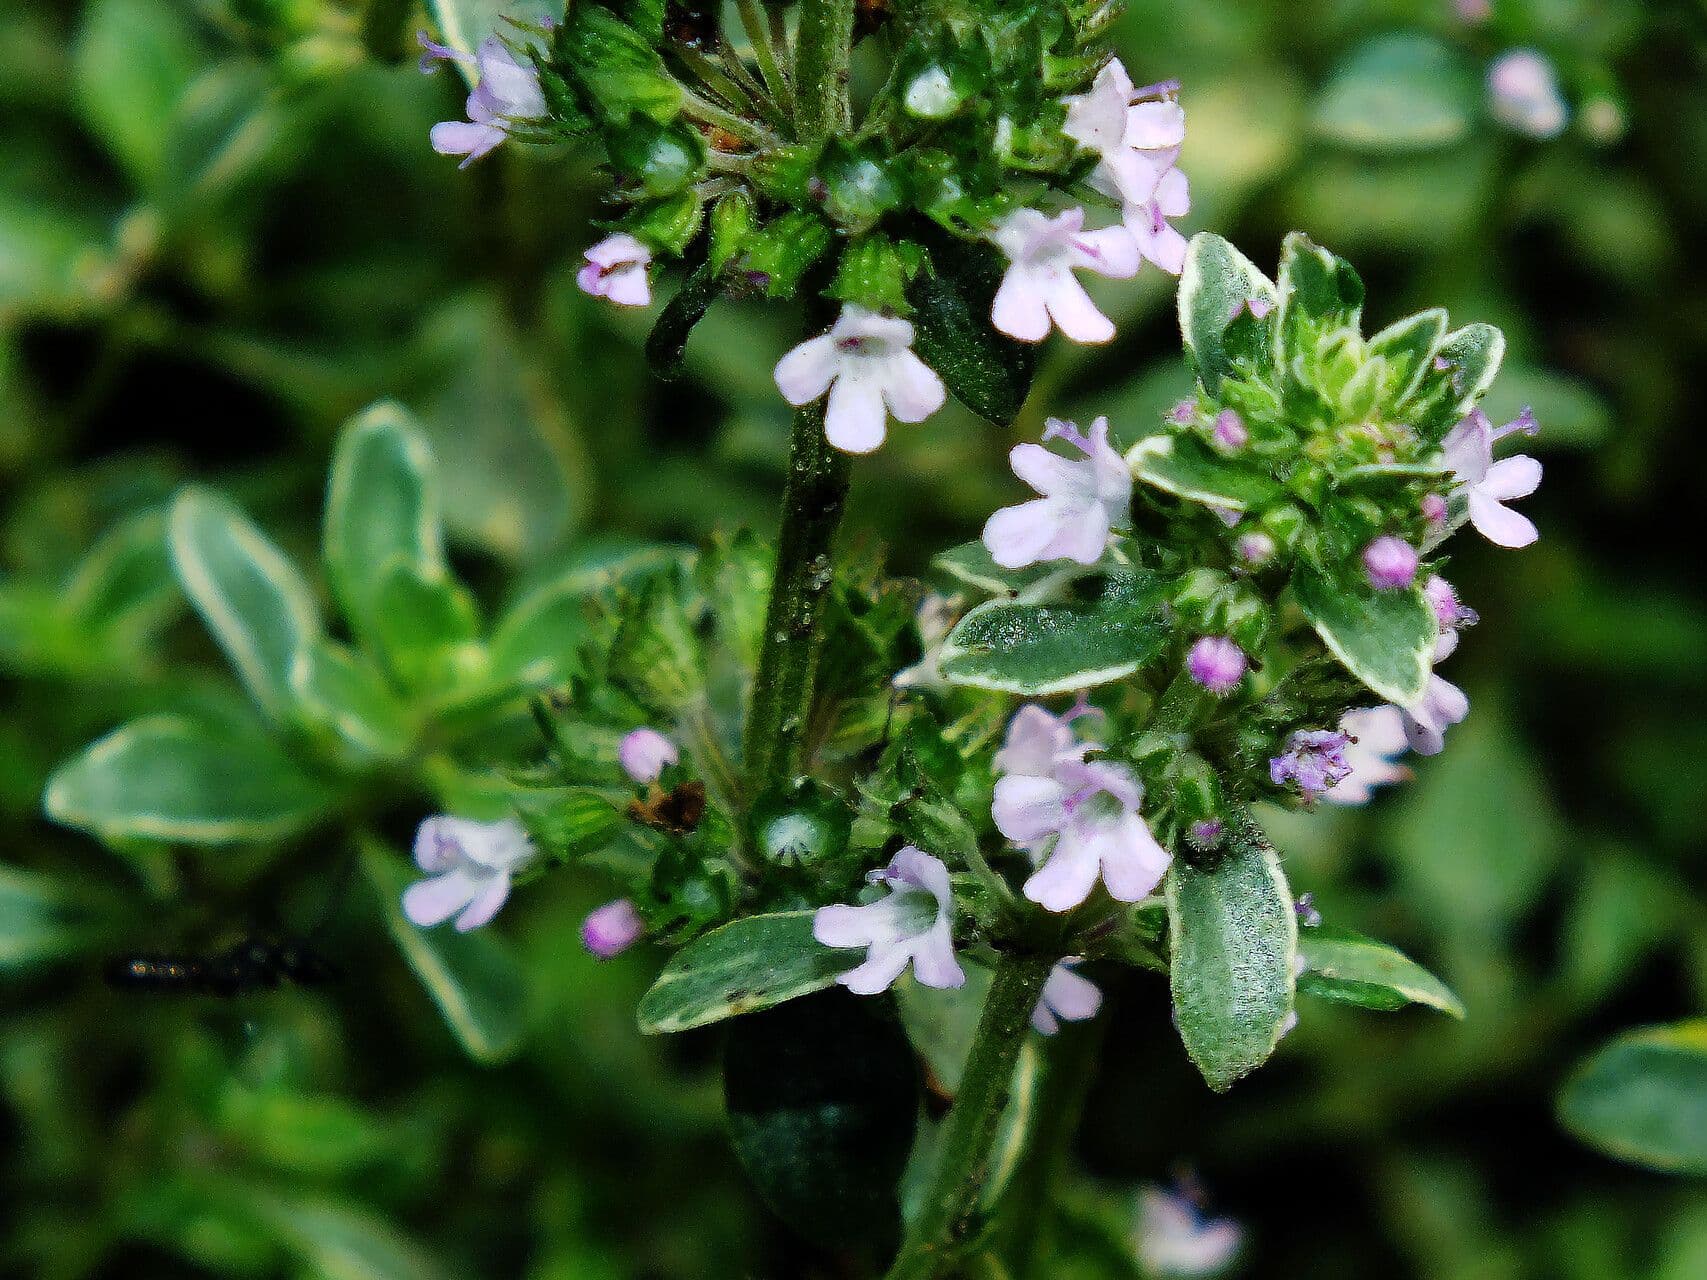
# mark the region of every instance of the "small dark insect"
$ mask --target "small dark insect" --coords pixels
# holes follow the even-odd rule
[[[104,979],[113,989],[174,995],[203,995],[227,998],[256,992],[275,990],[287,982],[300,986],[318,986],[337,980],[341,975],[336,966],[305,943],[249,937],[221,951],[204,955],[151,953],[112,957],[104,967]]]
[[[650,787],[645,797],[631,800],[627,815],[634,821],[654,829],[678,836],[690,835],[698,826],[706,808],[706,790],[702,781],[688,780],[667,791],[655,784]]]

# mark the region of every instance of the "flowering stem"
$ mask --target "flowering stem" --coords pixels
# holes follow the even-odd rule
[[[745,733],[744,754],[752,796],[795,775],[803,765],[802,748],[815,685],[825,609],[833,583],[833,543],[842,516],[850,475],[849,457],[830,446],[824,434],[823,404],[801,407],[794,416],[776,564]],[[849,116],[848,67],[853,37],[854,0],[801,0],[795,72],[797,131],[802,140],[816,141],[846,129]]]
[[[825,609],[833,583],[833,541],[842,516],[850,472],[849,457],[830,446],[824,434],[821,403],[795,412],[776,563],[746,728],[744,753],[751,794],[756,797],[768,786],[791,779],[803,767],[802,748],[815,685]]]
[[[988,1162],[1011,1085],[1016,1059],[1044,984],[1056,960],[1040,953],[1004,955],[996,969],[954,1104],[944,1123],[939,1160],[917,1215],[885,1280],[933,1280],[944,1273],[975,1229],[980,1198],[987,1180]]]

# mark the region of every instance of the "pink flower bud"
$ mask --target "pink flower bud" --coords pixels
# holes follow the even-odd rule
[[[1249,431],[1239,414],[1231,409],[1223,409],[1216,417],[1212,431],[1213,440],[1218,447],[1228,451],[1235,451],[1243,448],[1249,442]]]
[[[1419,564],[1418,552],[1402,539],[1389,535],[1373,539],[1365,548],[1362,557],[1369,584],[1377,590],[1396,590],[1410,586],[1415,579]]]
[[[1205,636],[1195,642],[1187,653],[1186,666],[1191,678],[1209,692],[1217,696],[1223,696],[1233,691],[1243,679],[1247,665],[1247,657],[1238,646],[1225,637]]]
[[[679,751],[675,744],[663,734],[650,728],[638,728],[625,735],[618,747],[619,764],[632,781],[643,785],[657,781],[664,768],[679,762]]]
[[[581,931],[582,944],[591,954],[602,960],[613,958],[627,949],[645,933],[645,925],[634,905],[627,899],[618,899],[596,909],[585,918]]]

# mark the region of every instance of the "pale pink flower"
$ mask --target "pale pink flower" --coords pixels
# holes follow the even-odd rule
[[[1437,675],[1431,675],[1423,696],[1416,702],[1401,709],[1406,741],[1418,755],[1435,755],[1443,749],[1446,729],[1464,721],[1469,711],[1469,699],[1459,688]]]
[[[886,413],[905,423],[919,423],[942,407],[947,395],[941,379],[912,350],[915,328],[906,320],[873,312],[850,302],[830,330],[795,347],[775,367],[775,382],[786,401],[798,407],[829,394],[825,418],[826,437],[834,447],[850,453],[868,453],[882,444],[886,434]]]
[[[581,939],[586,950],[601,960],[610,959],[626,950],[645,933],[645,924],[632,902],[627,899],[618,899],[596,909],[585,918],[581,930]]]
[[[1009,454],[1012,471],[1041,495],[1036,499],[996,511],[987,521],[982,538],[994,561],[1005,568],[1018,568],[1044,561],[1068,560],[1087,565],[1096,563],[1106,549],[1114,530],[1128,527],[1132,485],[1131,467],[1108,443],[1108,419],[1098,417],[1086,437],[1073,423],[1051,418],[1046,424],[1043,441],[1060,438],[1079,451],[1082,458],[1067,458],[1034,443],[1016,445]]]
[[[1124,224],[1136,244],[1140,255],[1170,274],[1178,276],[1183,269],[1187,246],[1186,237],[1171,224],[1171,220],[1182,217],[1190,211],[1189,184],[1185,174],[1177,168],[1170,168],[1158,177],[1154,190],[1146,199],[1126,202],[1123,207]]]
[[[1094,1017],[1100,1008],[1102,997],[1100,990],[1094,983],[1074,971],[1082,957],[1066,957],[1055,965],[1047,978],[1031,1018],[1032,1026],[1043,1035],[1055,1035],[1061,1021],[1083,1021]]]
[[[935,988],[958,988],[965,983],[965,973],[955,957],[952,938],[953,898],[949,873],[941,860],[909,845],[898,852],[888,867],[867,878],[888,888],[887,897],[862,906],[834,905],[818,909],[813,920],[814,938],[824,946],[836,948],[866,947],[866,962],[838,977],[837,981],[857,995],[875,995],[889,988],[910,963],[919,984]]]
[[[408,886],[401,901],[406,917],[417,926],[432,927],[459,913],[454,927],[464,933],[490,921],[507,899],[514,871],[535,856],[535,848],[521,824],[513,819],[481,822],[438,814],[421,823],[414,842],[414,857],[419,867],[431,877]]]
[[[1046,337],[1053,325],[1071,340],[1086,343],[1103,343],[1115,336],[1114,324],[1099,311],[1073,273],[1080,268],[1109,278],[1126,279],[1136,274],[1140,259],[1133,237],[1120,226],[1085,232],[1083,208],[1068,208],[1052,218],[1034,209],[1020,209],[1007,216],[989,235],[1011,260],[992,307],[992,324],[1000,331],[1021,341],[1037,342]]]
[[[590,296],[603,298],[621,306],[644,307],[652,302],[648,270],[652,257],[650,249],[635,237],[624,232],[609,236],[584,251],[585,264],[576,275],[577,286]]]
[[[463,168],[504,142],[513,124],[542,118],[549,114],[537,71],[531,63],[522,61],[495,35],[482,40],[473,56],[432,42],[423,34],[418,38],[426,52],[421,61],[423,71],[431,71],[438,61],[454,61],[475,68],[478,80],[465,102],[468,121],[436,123],[430,133],[431,146],[442,155],[461,155]]]
[[[679,749],[671,739],[654,729],[643,727],[628,732],[618,744],[618,761],[627,776],[636,783],[647,784],[657,781],[665,767],[675,765],[679,760]]]
[[[1512,433],[1535,434],[1538,429],[1532,413],[1527,409],[1515,420],[1495,428],[1479,408],[1456,425],[1443,442],[1443,458],[1467,503],[1470,523],[1490,541],[1502,547],[1521,548],[1534,542],[1539,535],[1534,523],[1503,504],[1536,492],[1542,477],[1541,463],[1524,454],[1493,461],[1493,444]]]

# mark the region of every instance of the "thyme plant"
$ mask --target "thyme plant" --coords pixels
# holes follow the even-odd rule
[[[609,212],[577,281],[614,307],[648,308],[662,276],[678,278],[647,343],[660,377],[671,376],[703,315],[723,298],[765,299],[799,317],[799,344],[776,354],[776,390],[795,410],[776,537],[735,532],[698,550],[612,556],[521,596],[489,625],[445,555],[439,521],[445,476],[406,411],[383,403],[352,421],[338,443],[326,499],[322,556],[334,621],[302,573],[225,497],[190,489],[171,508],[168,543],[176,576],[254,701],[257,722],[155,713],[120,728],[59,769],[45,795],[50,815],[114,842],[245,843],[346,820],[399,943],[472,1053],[496,1057],[513,1033],[478,994],[494,963],[479,933],[528,882],[566,867],[610,881],[613,901],[586,918],[583,945],[608,957],[645,937],[674,951],[637,1011],[641,1031],[664,1035],[726,1021],[725,1088],[733,1143],[763,1196],[788,1222],[892,1279],[1037,1274],[1035,1200],[1021,1185],[1049,1152],[1087,1055],[1057,1054],[1040,1070],[1040,1040],[1099,1014],[1099,974],[1128,965],[1167,979],[1178,1036],[1211,1089],[1224,1090],[1265,1062],[1299,1016],[1298,997],[1463,1014],[1447,987],[1391,947],[1324,922],[1288,878],[1252,807],[1358,803],[1409,774],[1401,756],[1439,753],[1469,704],[1436,669],[1476,617],[1444,575],[1446,540],[1464,526],[1508,549],[1537,537],[1513,502],[1536,490],[1540,465],[1497,448],[1533,418],[1494,425],[1478,407],[1502,361],[1501,333],[1430,309],[1365,336],[1360,277],[1305,234],[1288,236],[1272,276],[1214,233],[1187,239],[1190,87],[1130,73],[1105,44],[1113,6],[1077,0],[810,0],[725,6],[584,0],[559,13],[519,15],[472,48],[457,30],[422,35],[427,70],[449,62],[469,78],[466,118],[435,127],[431,145],[466,165],[508,146],[593,148],[609,180]],[[1041,441],[1012,449],[1015,504],[991,514],[980,541],[940,551],[929,587],[887,575],[881,555],[840,531],[851,472],[896,422],[923,424],[951,397],[997,425],[1020,413],[1042,341],[1108,342],[1115,330],[1083,280],[1127,281],[1142,271],[1176,275],[1179,330],[1196,388],[1160,421],[1049,421]],[[426,806],[409,872],[370,819],[397,802]],[[1154,1209],[1188,1252],[1225,1253],[1223,1229],[1164,1203]]]

